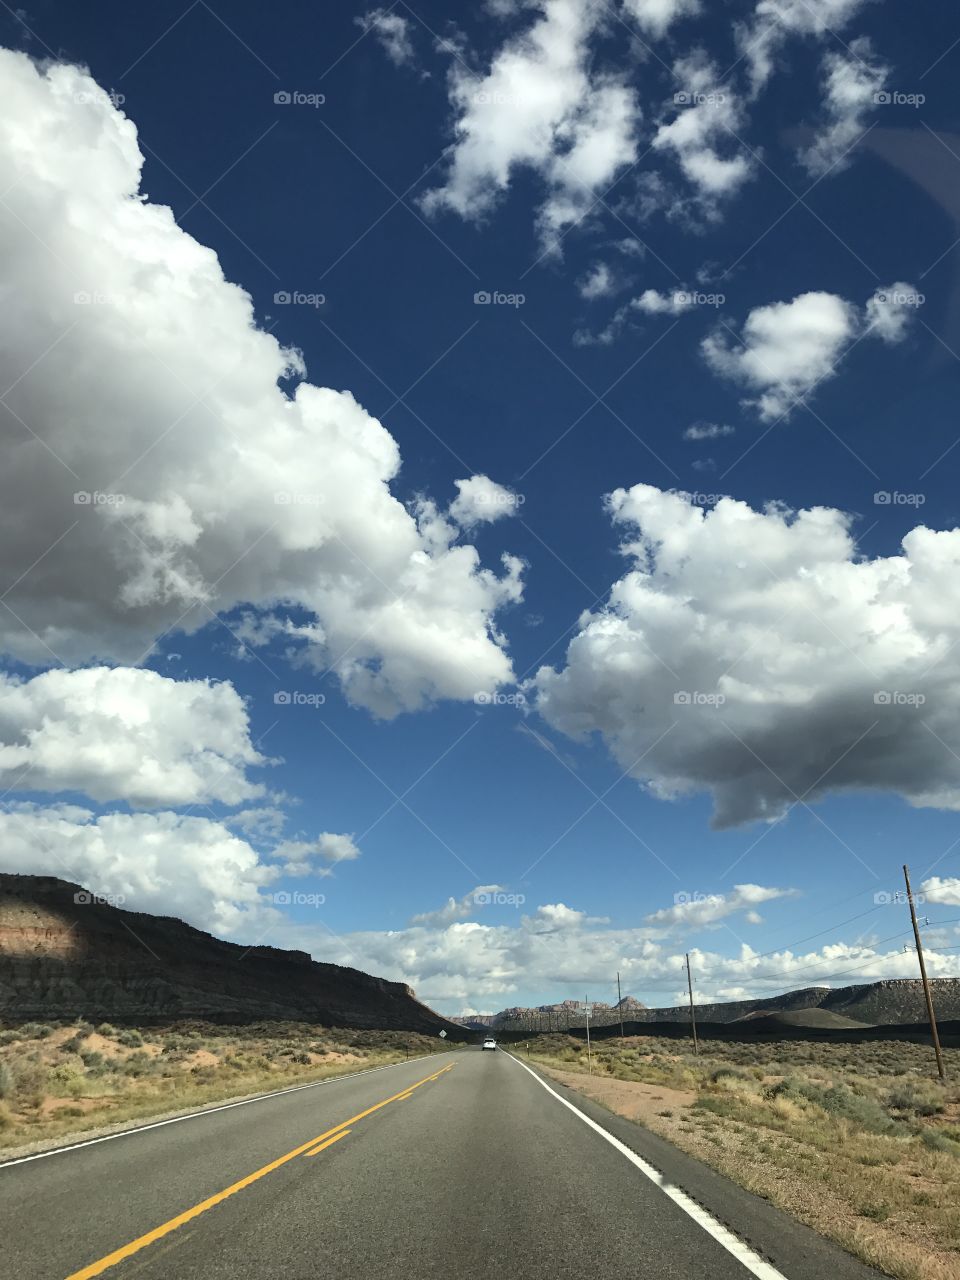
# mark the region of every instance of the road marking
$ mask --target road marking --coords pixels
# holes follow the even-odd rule
[[[289,1162],[313,1149],[326,1139],[347,1136],[342,1131],[364,1118],[380,1110],[399,1098],[436,1079],[457,1064],[452,1063],[434,1075],[425,1078],[401,1092],[379,1102],[301,1145],[219,1192],[84,1268],[71,1274],[66,1280],[90,1280],[190,1221]]]
[[[761,1257],[678,1187],[671,1183],[654,1167],[557,1092],[529,1067],[507,1051],[507,1056],[529,1073],[539,1085],[622,1154],[680,1208],[759,1280],[786,1280],[782,1273]]]
[[[312,1150],[308,1151],[304,1153],[304,1158],[314,1157],[333,1144],[341,1139],[346,1137],[352,1131],[347,1129],[341,1131],[328,1139]],[[402,1095],[406,1097],[410,1095]]]
[[[256,1095],[252,1097],[191,1112],[187,1115],[171,1117],[167,1119],[153,1122],[64,1146],[0,1162],[0,1169],[62,1154],[108,1141],[130,1136],[168,1125],[201,1118],[223,1111],[279,1097],[290,1093],[327,1085],[404,1065],[409,1065],[409,1060],[329,1077],[321,1080]]]

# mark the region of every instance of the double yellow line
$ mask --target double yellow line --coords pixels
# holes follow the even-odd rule
[[[415,1090],[425,1084],[436,1080],[456,1064],[450,1063],[439,1071],[387,1098],[305,1143],[120,1248],[82,1269],[71,1274],[66,1280],[90,1280],[180,1227],[299,1156],[315,1156],[350,1133],[349,1127],[393,1102],[409,1098]]]

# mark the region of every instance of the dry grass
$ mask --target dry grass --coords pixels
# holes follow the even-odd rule
[[[932,1053],[921,1045],[878,1041],[856,1046],[794,1041],[751,1044],[706,1041],[699,1058],[677,1041],[643,1037],[596,1044],[590,1077],[583,1042],[556,1035],[531,1044],[530,1059],[615,1111],[643,1124],[751,1190],[769,1200],[872,1265],[902,1280],[960,1280],[960,1090],[931,1081]],[[947,1050],[950,1079],[960,1079],[960,1050]]]
[[[225,1100],[437,1052],[445,1047],[441,1041],[414,1033],[331,1029],[304,1023],[267,1023],[248,1026],[222,1026],[193,1022],[140,1030],[102,1025],[95,1028],[83,1022],[66,1025],[25,1024],[0,1031],[0,1149],[7,1149]]]

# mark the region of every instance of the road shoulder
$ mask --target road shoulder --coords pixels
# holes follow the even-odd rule
[[[827,1280],[878,1280],[883,1273],[872,1269],[768,1201],[747,1190],[639,1124],[616,1114],[531,1061],[528,1065],[518,1057],[517,1062],[534,1072],[567,1101],[655,1168],[717,1220],[791,1280],[817,1276]]]

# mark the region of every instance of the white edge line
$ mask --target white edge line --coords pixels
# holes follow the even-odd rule
[[[532,1069],[505,1050],[506,1055],[533,1076],[534,1080],[558,1101],[603,1138],[625,1157],[704,1230],[759,1280],[786,1280],[782,1273],[762,1258],[678,1187],[669,1182],[660,1172],[551,1087]]]
[[[108,1141],[129,1136],[172,1124],[204,1117],[222,1111],[266,1100],[287,1094],[369,1074],[418,1061],[428,1057],[447,1056],[448,1051],[440,1054],[423,1055],[423,1057],[329,1077],[325,1079],[262,1094],[230,1103],[217,1105],[185,1115],[173,1117],[72,1144],[0,1162],[0,1169],[62,1154]]]

